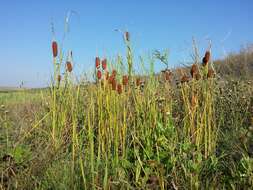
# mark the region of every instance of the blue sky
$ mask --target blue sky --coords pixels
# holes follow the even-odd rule
[[[114,29],[128,30],[131,34],[131,38],[134,48],[135,56],[144,55],[155,49],[161,50],[167,48],[170,50],[169,62],[171,67],[179,66],[181,62],[190,60],[191,41],[193,36],[197,39],[198,44],[200,48],[200,53],[203,53],[208,45],[206,38],[212,39],[214,57],[222,57],[227,52],[238,51],[242,45],[253,42],[253,27],[252,23],[253,15],[253,0],[240,0],[221,1],[217,0],[207,1],[195,0],[189,1],[177,0],[137,0],[119,1],[113,0],[94,1],[78,0],[1,0],[0,11],[0,40],[1,44],[0,49],[1,65],[0,76],[0,86],[18,86],[23,80],[26,86],[33,87],[44,86],[48,84],[50,80],[50,76],[53,70],[52,64],[51,45],[52,36],[50,23],[53,20],[55,26],[56,38],[59,42],[62,38],[64,25],[64,19],[68,11],[72,10],[78,13],[70,18],[70,30],[66,39],[65,44],[65,49],[72,49],[75,62],[75,69],[77,73],[91,69],[94,63],[94,57],[98,55],[112,57],[119,53],[124,54],[125,51],[121,36]],[[159,65],[155,68],[160,69]]]

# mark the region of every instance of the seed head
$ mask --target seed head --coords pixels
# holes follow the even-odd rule
[[[112,76],[116,77],[117,71],[115,70],[112,71]]]
[[[116,90],[117,84],[115,78],[113,78],[112,81],[111,85],[112,83],[112,90]]]
[[[198,72],[198,68],[196,64],[193,64],[191,68],[191,71],[190,72],[193,79]]]
[[[107,66],[107,59],[103,59],[102,62],[102,66],[103,70],[106,70]]]
[[[211,53],[210,55],[210,51],[206,51],[205,55],[202,60],[203,67],[204,65],[205,67],[208,63],[210,59]]]
[[[210,51],[206,51],[205,56],[208,62],[210,59],[210,54],[211,56]]]
[[[122,92],[122,85],[120,84],[117,85],[117,90],[118,94],[121,94]]]
[[[126,75],[124,75],[122,79],[122,82],[125,87],[128,83],[128,76]]]
[[[53,57],[57,57],[58,53],[58,50],[57,43],[58,42],[54,41],[53,40],[52,45]]]
[[[137,78],[136,81],[136,86],[140,86],[140,82],[141,84],[140,78]]]
[[[113,82],[114,79],[115,81],[115,77],[112,75],[110,76],[109,77],[109,84],[112,84]]]
[[[97,69],[100,67],[100,59],[101,58],[97,57],[95,59],[95,65]]]
[[[72,72],[73,68],[71,63],[72,62],[68,61],[66,63],[67,70],[68,72]]]
[[[206,58],[207,57],[203,57],[202,61],[202,65],[205,66],[209,63],[208,62]]]
[[[130,38],[129,32],[125,32],[125,38],[127,42],[128,40],[129,42]]]
[[[102,73],[99,69],[97,72],[97,78],[99,81],[102,77]]]

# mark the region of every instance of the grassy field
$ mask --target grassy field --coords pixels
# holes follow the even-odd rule
[[[54,60],[54,79],[50,88],[37,90],[0,91],[0,189],[176,189],[253,189],[253,109],[252,52],[246,52],[247,59],[238,59],[244,63],[243,70],[231,70],[227,71],[226,67],[232,68],[235,63],[232,59],[220,60],[215,62],[211,61],[209,49],[201,59],[197,57],[189,68],[183,68],[170,71],[165,65],[165,70],[159,74],[154,73],[154,61],[160,61],[167,64],[166,56],[156,52],[147,60],[142,59],[140,66],[146,65],[148,69],[143,69],[143,73],[136,73],[133,62],[133,54],[128,32],[124,35],[124,41],[127,53],[125,59],[119,57],[114,60],[96,58],[94,76],[96,82],[76,81],[72,64],[72,55],[67,56],[66,61],[61,50],[54,41],[52,45]],[[234,55],[233,60],[241,56],[242,54]],[[248,75],[238,72],[245,71]]]

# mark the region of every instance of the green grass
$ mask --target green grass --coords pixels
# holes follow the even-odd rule
[[[133,54],[130,41],[125,39],[126,51],[126,59],[108,60],[108,71],[112,77],[112,70],[116,69],[117,73],[114,79],[117,84],[121,84],[123,75],[129,75],[129,84],[123,87],[123,91],[120,95],[113,87],[109,80],[105,80],[105,72],[101,69],[103,76],[93,84],[89,84],[84,81],[76,82],[73,71],[69,72],[66,68],[62,48],[58,57],[54,57],[55,73],[50,89],[28,90],[0,93],[0,159],[0,189],[251,189],[253,185],[253,129],[253,89],[249,80],[234,80],[219,78],[206,78],[206,72],[211,63],[204,67],[197,62],[202,80],[192,79],[188,82],[176,84],[165,79],[164,75],[155,75],[154,70],[154,63],[160,56],[151,56],[148,60],[141,59],[143,65],[151,65],[144,74],[137,73],[133,64]],[[144,81],[143,86],[138,86],[135,80],[140,77]],[[173,81],[180,80],[181,76],[174,74]],[[60,73],[63,73],[61,81],[57,80]],[[162,61],[166,63],[166,55]],[[67,58],[71,63],[71,56]],[[185,71],[186,76],[191,75]]]

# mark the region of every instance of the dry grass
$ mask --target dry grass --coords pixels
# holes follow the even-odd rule
[[[211,52],[204,54],[203,63],[195,63],[189,70],[185,69],[184,73],[178,77],[175,71],[170,71],[166,68],[162,75],[155,75],[153,65],[153,60],[159,58],[157,51],[156,56],[145,62],[150,65],[150,70],[143,76],[135,72],[133,62],[133,55],[129,33],[124,33],[124,41],[126,48],[126,61],[124,69],[119,69],[122,64],[122,60],[113,61],[96,57],[94,65],[96,80],[91,84],[86,81],[78,82],[74,80],[74,69],[71,62],[72,56],[68,56],[64,62],[62,50],[54,43],[52,44],[54,61],[54,78],[50,89],[34,92],[28,91],[0,94],[0,120],[1,126],[0,143],[0,189],[218,189],[250,189],[253,185],[253,154],[252,145],[253,89],[250,81],[242,80],[233,81],[222,78],[222,65],[214,62],[215,72],[209,63]],[[175,85],[173,81],[180,79],[181,83]],[[34,101],[28,101],[32,96]],[[166,62],[166,56],[162,61]]]

